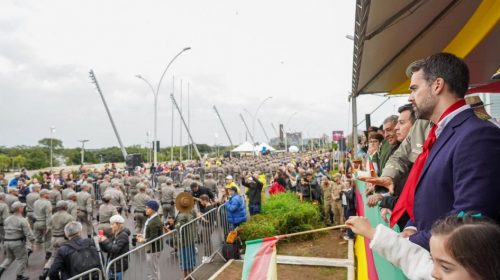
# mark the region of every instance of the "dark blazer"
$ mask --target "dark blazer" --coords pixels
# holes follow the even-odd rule
[[[417,186],[414,203],[414,212],[415,222],[409,221],[407,226],[417,226],[417,233],[411,236],[410,240],[429,250],[430,229],[435,221],[449,215],[455,215],[461,211],[469,211],[478,212],[500,222],[500,205],[499,201],[500,187],[500,129],[490,122],[481,120],[475,116],[470,108],[456,115],[446,126],[437,139],[426,161]]]
[[[159,215],[156,216],[156,217],[151,220],[148,224],[146,228],[146,237],[145,235],[146,242],[148,242],[154,239],[163,235],[163,225],[161,219]],[[163,248],[161,240],[159,240],[151,244],[151,251],[147,253],[153,253],[160,252]]]

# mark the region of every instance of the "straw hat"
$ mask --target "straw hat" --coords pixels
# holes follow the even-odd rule
[[[194,201],[193,196],[189,193],[186,192],[182,192],[177,195],[175,203],[176,209],[180,212],[188,212],[192,210],[194,206]]]

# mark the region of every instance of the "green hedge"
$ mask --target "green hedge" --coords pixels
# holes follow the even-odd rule
[[[282,234],[298,232],[312,229],[322,227],[320,210],[318,206],[308,202],[301,202],[295,194],[291,193],[282,193],[272,196],[266,200],[262,207],[261,214],[252,216],[250,220],[240,226],[240,237],[244,240],[250,240],[273,236]],[[314,235],[306,235],[298,239],[310,239]]]

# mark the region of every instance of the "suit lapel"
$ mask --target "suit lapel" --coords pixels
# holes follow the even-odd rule
[[[462,112],[457,115],[449,122],[441,133],[436,142],[433,146],[428,157],[426,161],[423,169],[419,178],[419,182],[417,184],[417,188],[418,188],[421,178],[423,178],[435,158],[440,151],[454,134],[455,132],[455,128],[461,125],[468,118],[473,115],[472,110],[469,109]]]

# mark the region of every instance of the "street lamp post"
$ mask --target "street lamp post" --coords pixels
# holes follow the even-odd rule
[[[255,138],[256,138],[255,129],[255,122],[257,118],[257,115],[260,109],[264,104],[267,101],[273,98],[271,97],[273,96],[268,96],[270,97],[265,98],[259,105],[256,110],[254,116],[253,114],[252,123],[252,133]]]
[[[153,164],[156,168],[157,164],[157,107],[158,95],[161,84],[162,81],[167,71],[174,60],[184,52],[191,49],[190,47],[187,47],[183,49],[176,55],[175,55],[167,65],[161,76],[157,86],[156,91],[155,90],[150,82],[140,75],[136,75],[136,77],[142,80],[147,83],[147,84],[150,88],[154,96],[154,135],[153,154],[154,152],[153,159]]]
[[[51,126],[50,129],[50,167],[53,168],[53,133],[55,133],[56,126],[55,128],[55,126]]]
[[[81,163],[83,166],[84,162],[84,151],[85,151],[84,149],[85,143],[91,141],[87,139],[83,140],[79,140],[77,141],[82,143],[81,156]]]
[[[292,113],[287,120],[284,127],[283,128],[284,132],[285,144],[285,152],[288,152],[287,130],[288,124],[289,122],[292,118],[294,116],[299,112],[296,111]]]

